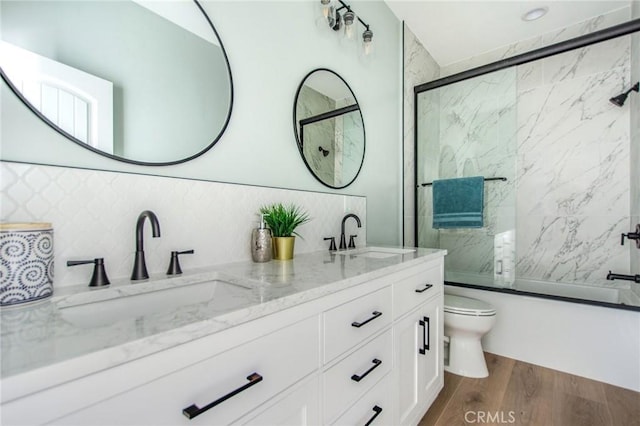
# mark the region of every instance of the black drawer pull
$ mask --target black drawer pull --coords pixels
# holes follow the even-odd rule
[[[433,285],[431,284],[426,284],[424,288],[420,289],[415,289],[415,292],[418,293],[422,293],[427,290],[433,287]]]
[[[430,350],[430,321],[429,317],[424,316],[423,319],[419,321],[419,325],[423,327],[423,347],[419,349],[419,353],[425,355],[426,351]]]
[[[360,376],[359,376],[355,374],[351,376],[351,379],[357,382],[359,382],[363,379],[382,363],[382,361],[377,359],[373,359],[372,362],[374,365],[364,373]]]
[[[365,321],[360,323],[358,322],[353,322],[351,325],[354,327],[359,328],[382,315],[382,313],[378,311],[374,311],[372,314],[372,317],[371,317]]]
[[[373,422],[383,410],[382,408],[376,405],[376,406],[373,407],[373,410],[375,413],[367,422],[364,426],[368,426],[372,424]]]
[[[262,381],[263,377],[259,374],[254,372],[247,377],[248,383],[224,396],[214,401],[207,405],[202,408],[199,408],[194,404],[184,409],[183,408],[183,413],[187,418],[192,419],[238,394],[258,383]]]

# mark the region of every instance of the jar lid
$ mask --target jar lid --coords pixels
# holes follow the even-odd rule
[[[52,229],[52,224],[44,222],[4,222],[0,224],[0,231],[17,231],[40,230],[47,230]]]

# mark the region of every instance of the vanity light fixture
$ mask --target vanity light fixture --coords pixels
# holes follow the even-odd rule
[[[524,21],[528,22],[540,19],[541,18],[545,15],[546,15],[548,11],[548,7],[540,7],[531,10],[522,15],[521,19]]]
[[[363,55],[367,56],[371,54],[373,50],[373,33],[368,24],[355,14],[350,5],[341,0],[320,0],[322,15],[326,22],[329,28],[337,32],[342,31],[344,39],[355,39],[357,34],[357,23],[359,22],[366,28],[362,34],[362,51]]]

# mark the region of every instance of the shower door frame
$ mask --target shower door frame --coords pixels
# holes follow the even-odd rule
[[[640,31],[640,19],[636,19],[595,32],[544,47],[478,67],[429,82],[414,86],[414,108],[413,112],[414,134],[414,238],[415,247],[419,247],[418,232],[418,193],[417,188],[421,187],[418,181],[418,95],[423,92],[442,87],[511,67],[520,65],[594,44]]]

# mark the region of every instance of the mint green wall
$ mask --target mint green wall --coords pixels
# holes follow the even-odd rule
[[[291,2],[254,1],[201,1],[216,27],[229,56],[234,82],[234,109],[228,129],[216,146],[199,158],[180,165],[160,167],[135,166],[101,157],[78,146],[59,136],[38,119],[2,83],[1,108],[2,121],[0,158],[7,160],[83,167],[213,180],[228,182],[367,196],[368,243],[377,244],[400,244],[401,210],[401,24],[382,0],[349,2],[374,31],[376,55],[372,62],[364,63],[341,45],[335,34],[323,33],[315,24],[316,0]],[[355,183],[344,190],[332,191],[322,185],[311,176],[298,153],[293,130],[292,115],[295,92],[300,82],[309,71],[321,67],[331,68],[348,82],[359,101],[365,124],[367,139],[366,157],[361,173]],[[336,235],[340,227],[336,222]]]

